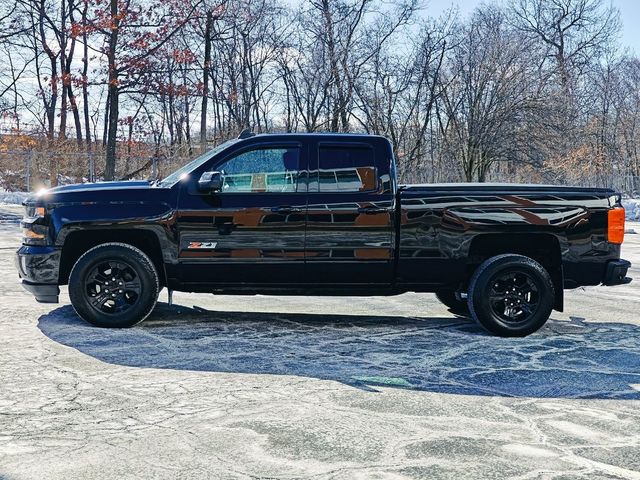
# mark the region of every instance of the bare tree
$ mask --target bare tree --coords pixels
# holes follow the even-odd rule
[[[620,30],[619,12],[611,6],[606,6],[602,0],[514,0],[512,3],[513,23],[517,28],[540,41],[547,49],[556,66],[560,84],[565,92],[570,92],[574,80],[591,64],[592,60],[601,54]]]
[[[431,22],[422,26],[411,45],[408,53],[402,52],[395,47],[384,45],[376,50],[375,56],[371,59],[370,66],[354,86],[358,101],[358,110],[362,112],[362,118],[355,114],[356,118],[368,132],[387,136],[390,140],[399,164],[401,176],[415,178],[426,172],[427,145],[431,144],[431,135],[433,127],[435,102],[440,93],[439,78],[451,37],[452,17],[448,16],[437,22]]]
[[[104,178],[109,179],[115,178],[116,150],[120,101],[119,97],[121,90],[146,79],[146,69],[149,59],[155,54],[181,29],[191,20],[191,16],[201,2],[197,2],[185,10],[176,10],[170,2],[156,2],[143,5],[135,0],[109,0],[107,9],[98,10],[96,18],[89,20],[89,24],[93,27],[93,31],[104,36],[106,45],[103,52],[106,58],[107,87],[108,91],[106,115],[106,152]]]
[[[440,127],[445,143],[446,153],[458,158],[465,180],[484,181],[491,166],[498,161],[516,161],[526,149],[525,135],[533,113],[540,101],[536,87],[537,73],[526,50],[528,46],[525,38],[509,28],[503,11],[496,7],[486,6],[475,12],[467,25],[462,27],[460,37],[452,50],[448,68],[441,76],[442,86]]]
[[[283,0],[20,0],[0,4],[0,126],[5,133],[0,142],[19,141],[34,156],[38,174],[50,184],[84,177],[88,152],[91,178],[155,176],[183,163],[197,150],[206,150],[209,141],[223,141],[247,127],[258,130],[369,132],[386,136],[391,141],[402,181],[511,180],[583,183],[614,186],[628,192],[640,190],[640,64],[637,55],[622,50],[615,40],[621,26],[618,12],[605,0],[489,0],[467,18],[459,18],[454,10],[435,20],[416,0],[312,0],[296,3]],[[103,146],[94,142],[97,127],[102,129]],[[22,175],[10,170],[11,183]]]

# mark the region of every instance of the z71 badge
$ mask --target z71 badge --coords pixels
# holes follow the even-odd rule
[[[215,249],[217,244],[217,242],[190,242],[187,248],[190,249]]]

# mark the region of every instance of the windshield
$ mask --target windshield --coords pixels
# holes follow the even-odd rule
[[[159,182],[158,185],[164,187],[170,187],[179,181],[183,176],[191,172],[202,165],[224,149],[238,141],[237,139],[233,139],[219,145],[199,156],[174,172]]]

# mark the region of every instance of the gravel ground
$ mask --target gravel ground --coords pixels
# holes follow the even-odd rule
[[[60,305],[39,305],[18,284],[12,258],[20,237],[16,224],[21,210],[0,205],[0,439],[0,479],[221,478],[304,478],[333,479],[474,478],[565,479],[640,478],[640,235],[628,235],[622,255],[634,263],[635,284],[611,288],[601,287],[567,292],[565,313],[554,312],[545,329],[525,339],[500,339],[489,336],[467,320],[452,316],[431,294],[408,294],[387,298],[252,297],[175,294],[173,307],[161,303],[147,322],[130,330],[95,329],[76,318],[64,290]],[[640,224],[628,225],[640,233]]]

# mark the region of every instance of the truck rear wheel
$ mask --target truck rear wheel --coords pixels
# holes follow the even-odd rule
[[[451,312],[457,315],[464,316],[468,316],[470,315],[466,299],[460,299],[456,296],[456,292],[452,290],[442,290],[435,292],[435,294],[439,301],[449,308]]]
[[[137,248],[125,243],[106,243],[90,249],[80,257],[71,270],[69,281],[69,293],[73,307],[80,317],[92,324],[101,327],[122,328],[132,326],[144,320],[154,308],[159,294],[160,284],[157,272],[152,262],[146,254]]]
[[[548,319],[554,306],[554,287],[551,277],[542,265],[525,255],[505,254],[490,258],[478,267],[471,280],[468,295],[468,304],[472,317],[491,333],[505,337],[520,337],[528,335],[540,329]]]

